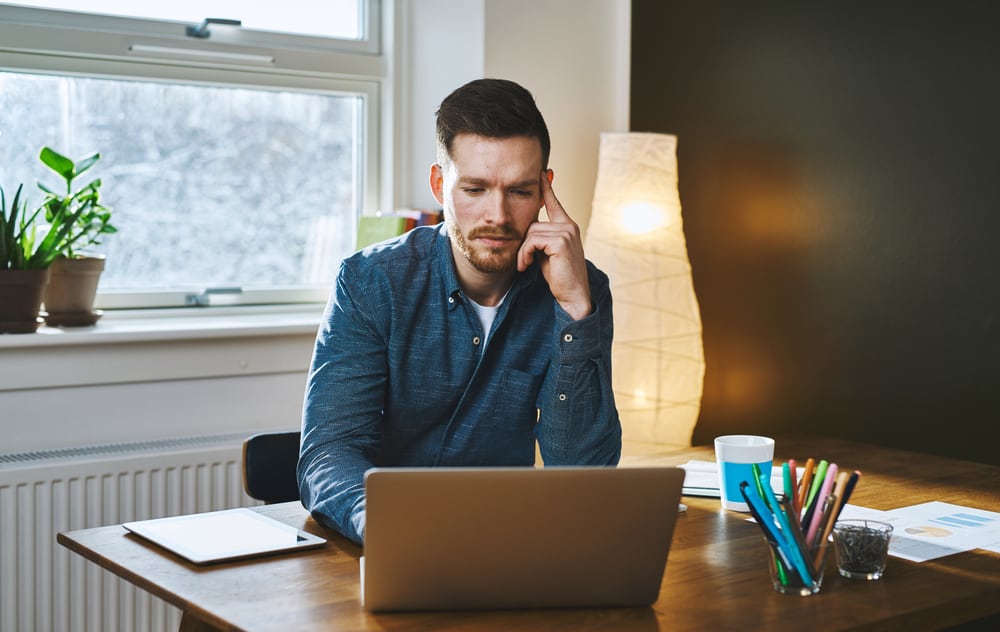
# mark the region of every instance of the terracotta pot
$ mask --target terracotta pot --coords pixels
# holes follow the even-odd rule
[[[46,323],[51,326],[85,326],[94,324],[101,314],[92,310],[100,277],[105,265],[105,258],[100,256],[71,258],[60,257],[51,265],[51,276],[44,293],[45,317]]]
[[[50,270],[12,270],[2,269],[0,273],[0,333],[34,333],[42,321],[39,316],[43,293],[50,274]]]

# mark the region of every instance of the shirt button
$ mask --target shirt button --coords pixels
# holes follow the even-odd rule
[[[573,335],[569,333],[568,333],[564,335],[563,340],[568,343],[573,341]]]
[[[559,401],[566,401],[567,397],[565,393],[560,393],[558,397]]]
[[[472,341],[474,345],[478,346],[480,343],[480,337],[476,336],[475,336]]]
[[[451,304],[455,304],[455,300],[454,296],[449,296],[448,298],[448,302]]]

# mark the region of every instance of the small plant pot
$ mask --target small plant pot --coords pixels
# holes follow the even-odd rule
[[[0,270],[0,333],[34,333],[42,322],[39,316],[43,293],[50,275],[49,269],[37,270],[5,270]]]
[[[102,314],[93,309],[100,276],[105,266],[105,259],[102,255],[72,258],[60,257],[51,265],[51,276],[44,295],[45,321],[49,326],[61,326],[68,327],[93,325]]]

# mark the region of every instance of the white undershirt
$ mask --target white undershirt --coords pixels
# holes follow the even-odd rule
[[[484,333],[484,337],[482,347],[484,350],[491,330],[492,325],[501,306],[506,298],[506,293],[495,306],[484,306],[479,304],[473,300],[469,301],[473,307],[481,324]]]

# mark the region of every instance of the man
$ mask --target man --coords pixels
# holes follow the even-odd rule
[[[318,521],[361,543],[365,529],[364,472],[374,466],[529,466],[534,463],[536,438],[545,465],[616,464],[621,451],[621,428],[611,389],[612,304],[607,277],[585,260],[578,227],[558,202],[551,187],[553,172],[547,169],[550,144],[546,125],[529,92],[512,81],[485,79],[471,82],[446,97],[437,114],[437,163],[430,168],[430,187],[445,213],[443,226],[420,227],[400,237],[366,249],[343,262],[317,338],[306,393],[298,477],[302,500]],[[537,221],[543,204],[550,221]]]

